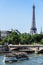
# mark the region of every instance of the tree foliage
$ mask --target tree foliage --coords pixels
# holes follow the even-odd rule
[[[17,32],[13,31],[14,32],[10,32],[12,33],[7,37],[1,40],[0,39],[0,44],[2,44],[6,42],[8,42],[10,44],[20,44],[18,43],[23,44],[27,44],[38,43],[43,44],[43,34],[37,34],[31,35],[28,33],[24,33],[18,34]]]
[[[32,36],[27,33],[22,33],[20,36],[20,41],[22,44],[26,44],[30,43],[31,37]]]

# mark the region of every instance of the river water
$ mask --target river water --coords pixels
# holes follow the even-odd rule
[[[12,63],[5,63],[4,60],[4,55],[0,55],[0,65],[43,65],[43,55],[39,54],[41,55],[34,54],[30,54],[29,56],[29,60],[21,61],[16,62]]]

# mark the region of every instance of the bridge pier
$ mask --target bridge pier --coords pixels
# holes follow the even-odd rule
[[[38,52],[40,48],[39,46],[37,47],[36,48],[35,53],[39,53]]]

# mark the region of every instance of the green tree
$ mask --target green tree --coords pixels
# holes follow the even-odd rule
[[[43,43],[43,37],[40,42],[42,45]]]
[[[19,44],[19,34],[17,32],[13,31],[7,39],[7,40],[9,43],[10,44]]]
[[[40,42],[43,37],[43,35],[41,34],[34,34],[36,35],[32,35],[33,42],[37,42],[36,43]]]
[[[31,35],[30,35],[27,33],[22,33],[20,36],[20,40],[21,44],[29,44],[31,40]]]

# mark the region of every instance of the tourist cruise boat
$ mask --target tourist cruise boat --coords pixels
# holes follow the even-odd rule
[[[15,62],[19,61],[28,60],[29,59],[27,55],[25,54],[18,54],[20,55],[15,55],[9,56],[11,55],[6,55],[5,62]]]

